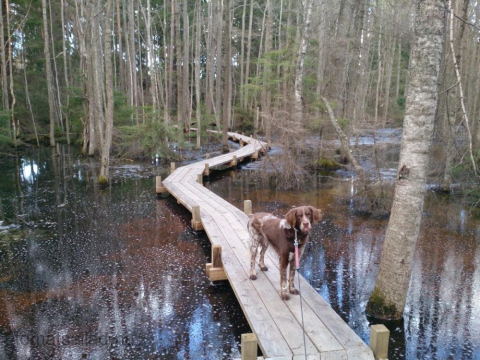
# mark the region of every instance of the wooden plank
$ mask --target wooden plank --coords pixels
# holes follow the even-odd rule
[[[282,301],[279,295],[280,290],[278,266],[278,257],[271,249],[267,252],[266,263],[273,271],[266,272],[255,281],[249,281],[249,257],[247,252],[249,237],[246,227],[248,216],[239,209],[196,182],[198,174],[202,174],[207,163],[209,168],[224,166],[231,163],[235,156],[239,159],[261,152],[265,152],[268,145],[250,137],[229,132],[229,136],[246,143],[244,147],[236,151],[179,168],[164,181],[165,188],[175,196],[177,200],[190,210],[197,205],[201,206],[200,217],[211,242],[223,246],[223,269],[206,265],[210,274],[223,270],[223,276],[228,278],[251,327],[258,337],[260,347],[269,360],[304,360],[303,335],[301,327],[300,297],[294,296],[288,301]],[[300,276],[306,335],[308,359],[312,360],[349,359],[356,359],[360,360],[373,358],[371,351],[355,333],[343,321],[305,280]]]
[[[199,200],[208,204],[213,207],[217,208],[219,207],[223,208],[222,214],[223,213],[239,211],[236,207],[225,201],[224,199],[213,193],[208,189],[202,186],[197,186],[197,183],[181,183],[185,188],[194,193]]]
[[[322,328],[320,336],[316,337],[314,342],[320,347],[319,351],[329,351],[345,349],[352,347],[364,346],[368,353],[369,349],[358,336],[325,301],[321,297],[302,276],[300,276],[302,297],[305,302],[304,309],[304,319],[310,319],[305,325],[307,329],[313,330]],[[280,279],[278,267],[278,257],[274,252],[269,249],[265,257],[265,263],[268,268],[274,271],[270,271],[263,273],[274,283],[279,283]],[[301,315],[295,303],[299,303],[298,296],[292,296],[288,302],[291,310],[299,320]],[[295,278],[296,287],[298,290],[298,274]],[[277,290],[281,287],[278,285]],[[295,302],[290,301],[295,300]]]
[[[232,288],[243,310],[252,329],[254,330],[263,353],[269,357],[277,357],[286,356],[291,359],[292,355],[291,351],[282,334],[279,329],[249,278],[247,273],[245,272],[226,239],[211,216],[205,215],[203,218],[205,228],[208,235],[213,244],[220,244],[223,249],[223,262],[228,278],[233,285]]]
[[[280,298],[278,285],[278,291],[272,283],[264,276],[252,282],[257,290],[264,303],[268,305],[268,310],[277,324],[279,328],[294,354],[304,354],[303,337],[303,332],[300,324],[295,320],[286,303]],[[216,216],[214,221],[229,243],[245,272],[249,275],[250,267],[249,257],[245,247],[239,240],[235,231],[231,226],[230,222]],[[306,337],[307,347],[307,353],[318,353],[317,349],[308,336]],[[229,269],[226,267],[227,273]]]
[[[348,360],[347,352],[344,350],[342,350],[340,351],[322,352],[321,355],[321,360]]]

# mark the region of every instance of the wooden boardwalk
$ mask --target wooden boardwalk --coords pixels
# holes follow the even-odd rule
[[[249,280],[249,266],[247,221],[248,217],[245,213],[204,187],[200,182],[207,164],[210,169],[223,166],[234,165],[234,156],[240,161],[266,150],[266,144],[248,137],[229,132],[229,137],[245,143],[239,150],[182,167],[176,170],[162,182],[162,186],[175,197],[178,201],[195,214],[200,206],[200,219],[193,219],[194,223],[200,221],[212,244],[221,246],[221,259],[224,273],[231,285],[262,350],[265,359],[280,360],[294,360],[305,359],[299,296],[292,296],[289,301],[281,301],[279,283],[278,258],[269,248],[265,262],[270,271],[264,272],[258,271],[258,279],[254,281]],[[310,285],[307,281],[300,276],[306,337],[306,347],[309,360],[318,359],[373,359],[373,352],[336,313]],[[296,275],[295,282],[299,281]]]

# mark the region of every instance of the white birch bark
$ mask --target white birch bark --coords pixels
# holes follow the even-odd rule
[[[367,313],[379,318],[398,319],[402,317],[406,301],[414,257],[422,216],[426,182],[438,95],[438,77],[444,39],[444,22],[445,0],[416,1],[415,32],[410,71],[410,80],[408,90],[401,148],[398,177],[396,181],[392,208],[381,259],[380,267],[373,292],[367,306]]]
[[[308,47],[308,43],[310,36],[310,27],[312,10],[313,0],[308,0],[306,7],[305,21],[300,43],[300,47],[298,52],[297,61],[297,65],[295,78],[294,93],[294,112],[293,117],[296,128],[303,128],[303,110],[302,91],[303,87],[304,65],[306,53]]]

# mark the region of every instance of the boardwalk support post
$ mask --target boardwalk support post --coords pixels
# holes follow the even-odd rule
[[[240,140],[239,144],[240,142],[240,147],[243,148],[244,146],[244,142],[241,138]]]
[[[256,149],[254,154],[252,154],[251,159],[257,159],[259,158],[259,154],[258,149],[257,151]]]
[[[210,153],[206,153],[205,159],[206,157],[206,159],[210,159]]]
[[[176,167],[175,162],[171,162],[171,168],[170,173],[173,173],[175,171]]]
[[[233,155],[233,158],[230,164],[230,166],[236,166],[237,164],[237,159],[236,155]]]
[[[372,325],[370,333],[370,347],[374,353],[375,359],[388,359],[388,352],[389,338],[390,332],[382,323],[377,325]]]
[[[220,245],[212,245],[212,262],[207,264],[206,265],[206,273],[210,280],[211,281],[227,280],[227,277],[223,267],[222,256],[222,249]]]
[[[203,174],[198,174],[197,177],[197,182],[202,185],[203,185]]]
[[[241,337],[241,359],[244,360],[256,360],[257,358],[257,339],[254,333],[249,333],[247,334],[242,334]]]
[[[251,215],[252,213],[252,204],[251,200],[245,200],[244,203],[244,213],[247,215]]]
[[[159,194],[167,193],[168,192],[164,186],[163,187],[162,181],[162,177],[160,176],[156,176],[156,193]]]
[[[200,206],[196,205],[192,207],[192,218],[191,223],[192,227],[195,231],[199,231],[204,230],[203,225],[201,221],[200,212]]]

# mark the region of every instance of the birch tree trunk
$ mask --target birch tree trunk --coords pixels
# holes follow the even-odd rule
[[[411,62],[409,83],[399,165],[392,208],[381,259],[380,267],[373,292],[367,305],[367,313],[377,318],[398,319],[402,317],[406,301],[416,246],[422,218],[426,182],[438,95],[438,78],[444,38],[445,0],[416,0],[415,33]]]
[[[54,147],[56,145],[55,138],[55,120],[53,78],[51,66],[51,58],[49,44],[49,30],[47,12],[47,0],[42,0],[42,14],[43,18],[44,42],[44,53],[46,61],[46,76],[47,88],[48,100],[50,123],[50,130],[49,134],[50,138],[50,146]]]
[[[310,37],[310,28],[312,9],[313,0],[308,0],[306,7],[305,21],[300,43],[300,47],[298,52],[296,73],[295,77],[294,96],[294,111],[293,115],[294,125],[296,129],[300,129],[304,127],[303,120],[303,109],[302,92],[303,86],[304,66],[305,58],[308,46],[308,42]]]

